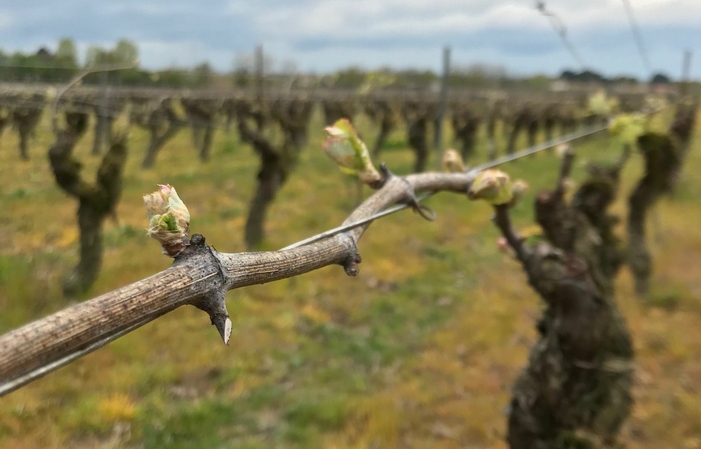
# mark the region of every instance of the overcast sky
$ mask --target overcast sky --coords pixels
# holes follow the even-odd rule
[[[479,62],[504,66],[509,72],[521,74],[539,73],[556,74],[564,68],[578,68],[546,20],[534,7],[534,1],[518,0],[132,0],[0,0],[0,43],[5,51],[32,51],[42,45],[54,46],[60,37],[73,37],[82,50],[89,44],[110,45],[119,38],[129,38],[139,45],[142,66],[150,68],[193,65],[207,60],[218,70],[230,71],[236,54],[250,53],[255,44],[260,43],[279,65],[293,59],[301,70],[323,72],[354,65],[370,68],[383,66],[440,69],[441,46],[452,46],[454,63],[464,66]],[[647,78],[648,74],[637,51],[627,20],[622,0],[549,0],[546,8],[556,13],[567,27],[569,37],[587,67],[608,74],[631,74]],[[654,70],[663,70],[675,78],[680,75],[683,50],[701,44],[701,0],[630,0]],[[700,60],[692,72],[692,78],[701,78]]]

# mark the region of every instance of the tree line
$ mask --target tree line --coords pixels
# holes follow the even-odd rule
[[[127,86],[203,87],[215,84],[244,88],[254,88],[258,75],[265,74],[265,83],[278,86],[301,87],[323,87],[364,90],[382,88],[405,89],[425,89],[439,86],[441,75],[433,70],[423,69],[396,69],[384,67],[374,70],[351,66],[330,73],[317,75],[300,73],[294,61],[286,60],[277,64],[270,55],[263,55],[258,62],[254,54],[239,53],[234,59],[230,73],[217,73],[207,61],[190,68],[179,67],[151,70],[136,66],[132,69],[112,72],[108,74],[90,74],[83,81],[88,84],[106,83]],[[93,45],[88,48],[81,63],[75,42],[69,38],[62,38],[54,51],[43,45],[38,51],[25,53],[18,51],[11,53],[0,50],[0,82],[37,82],[56,83],[67,82],[82,68],[94,65],[111,64],[125,64],[138,61],[139,51],[137,44],[127,39],[118,40],[112,49]],[[557,76],[538,74],[530,76],[520,76],[509,74],[504,66],[477,63],[452,67],[446,83],[450,88],[548,89],[553,81],[560,80],[571,84],[622,85],[633,85],[645,82],[656,84],[668,84],[673,81],[666,73],[654,73],[649,80],[641,80],[633,76],[623,75],[608,77],[589,69],[580,71],[564,70]]]
[[[108,83],[113,85],[138,86],[193,87],[208,85],[212,81],[213,71],[207,62],[190,69],[174,68],[151,71],[138,67],[139,55],[138,46],[132,41],[124,39],[120,40],[111,48],[96,46],[88,46],[81,64],[76,43],[71,38],[62,38],[54,51],[44,46],[33,52],[24,53],[20,51],[9,53],[0,49],[0,82],[66,83],[86,67],[106,65],[133,65],[135,68],[99,74],[95,73],[85,76],[83,80],[84,84],[93,84]]]

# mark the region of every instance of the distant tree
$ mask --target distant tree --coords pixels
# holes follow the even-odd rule
[[[671,83],[671,78],[665,74],[661,73],[655,73],[657,74],[653,75],[650,82],[653,84],[667,84]]]
[[[213,77],[214,72],[208,62],[203,62],[195,67],[192,71],[193,84],[198,86],[207,85],[211,84]]]
[[[602,83],[607,82],[607,79],[599,73],[589,70],[583,70],[579,75],[579,81],[584,82],[597,82]]]
[[[48,62],[49,63],[53,61],[54,56],[48,48],[44,47],[40,47],[38,51],[36,52],[35,57],[36,57],[38,61],[46,63]]]
[[[139,54],[137,46],[133,42],[123,39],[118,41],[115,48],[112,52],[116,63],[134,63],[138,60]]]
[[[584,70],[579,73],[574,72],[570,70],[565,70],[560,74],[560,79],[572,82],[600,83],[606,83],[609,81],[607,78],[600,74],[591,70]]]
[[[564,70],[561,74],[559,78],[568,81],[575,81],[577,77],[576,73],[570,70]]]
[[[87,66],[91,66],[105,63],[110,62],[110,52],[98,46],[89,46],[86,51],[85,64]]]
[[[60,66],[70,68],[75,68],[78,66],[77,55],[77,50],[75,44],[72,39],[68,38],[64,38],[59,41],[57,50],[55,56],[56,61]]]
[[[104,64],[127,64],[135,62],[138,60],[138,49],[135,44],[127,40],[119,40],[114,49],[111,50],[96,46],[92,46],[88,48],[86,56],[86,66]]]
[[[136,64],[138,61],[138,47],[132,42],[125,39],[118,41],[114,49],[107,49],[97,46],[91,46],[87,49],[85,66],[101,65],[113,65],[111,64],[123,65]],[[121,70],[110,74],[110,80],[121,85],[124,79],[134,84],[138,80],[144,79],[139,73],[137,69],[132,69],[128,70]],[[84,79],[86,83],[99,83],[102,76],[98,73],[87,75]]]
[[[346,69],[338,71],[333,74],[333,81],[332,83],[333,87],[356,89],[364,83],[367,75],[365,71],[357,67],[351,67]]]

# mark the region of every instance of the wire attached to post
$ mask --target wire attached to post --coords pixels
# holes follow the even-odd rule
[[[584,64],[581,57],[567,37],[567,29],[562,20],[554,13],[546,9],[545,2],[541,0],[536,2],[536,9],[548,19],[555,32],[559,36],[565,47],[579,66],[580,70],[584,70]]]

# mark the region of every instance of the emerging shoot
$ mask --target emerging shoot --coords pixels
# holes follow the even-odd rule
[[[617,136],[625,145],[634,145],[639,137],[646,132],[647,118],[641,114],[622,114],[613,119],[609,127],[609,133],[614,136]]]
[[[325,128],[326,138],[323,144],[323,148],[325,152],[341,169],[345,173],[357,176],[364,183],[368,185],[372,185],[381,181],[382,177],[372,163],[369,152],[365,144],[358,136],[351,123],[346,119],[340,119],[331,126]]]
[[[159,185],[159,191],[143,196],[149,219],[148,235],[159,241],[163,249],[163,253],[171,257],[177,257],[189,244],[189,231],[190,215],[188,209],[178,196],[175,188],[169,185]]]
[[[463,161],[461,156],[456,150],[452,149],[445,150],[442,160],[442,166],[444,171],[452,173],[458,173],[465,172],[466,168]]]
[[[492,169],[481,172],[475,179],[468,191],[468,197],[472,200],[483,200],[493,205],[499,205],[508,203],[513,199],[512,186],[509,176],[500,170]]]
[[[607,97],[606,92],[601,90],[589,98],[588,105],[588,111],[593,114],[604,116],[609,116],[613,114],[619,106],[617,98],[611,98]]]

